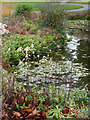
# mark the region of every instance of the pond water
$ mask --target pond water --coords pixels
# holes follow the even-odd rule
[[[65,49],[61,50],[59,46],[57,51],[53,50],[50,51],[45,55],[44,56],[42,52],[42,59],[32,62],[28,63],[28,66],[25,68],[20,70],[22,71],[16,74],[18,74],[17,80],[20,82],[20,80],[24,80],[24,86],[28,86],[32,87],[35,85],[37,85],[39,90],[42,86],[43,87],[47,88],[49,85],[55,85],[56,88],[65,88],[73,89],[74,87],[77,88],[83,89],[89,87],[89,71],[90,67],[89,63],[90,55],[90,50],[88,46],[89,44],[88,38],[89,36],[89,32],[87,29],[83,31],[83,29],[69,29],[66,33],[68,39],[72,38],[72,40],[67,42],[67,45]],[[23,74],[23,78],[22,76]]]

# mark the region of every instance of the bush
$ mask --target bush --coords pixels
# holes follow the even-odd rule
[[[88,20],[90,20],[90,15],[87,15],[85,18]]]
[[[25,12],[29,12],[29,14],[32,10],[33,8],[34,7],[29,4],[18,4],[16,10],[16,15],[24,15]]]
[[[42,20],[41,25],[44,27],[50,27],[54,29],[58,32],[62,32],[65,28],[66,23],[65,25],[66,18],[65,15],[66,15],[65,10],[61,7],[59,6],[61,5],[54,4],[56,5],[49,3],[51,4],[47,3],[45,5],[44,3],[42,7],[41,4],[39,7],[41,11]]]
[[[78,20],[76,19],[84,20],[85,18],[85,16],[75,15],[69,15],[68,18],[68,20]]]

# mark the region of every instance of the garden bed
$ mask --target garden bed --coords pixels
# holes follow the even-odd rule
[[[2,31],[2,42],[3,46],[2,51],[3,56],[2,60],[3,72],[3,108],[4,112],[3,119],[8,119],[13,120],[22,119],[22,120],[26,119],[39,120],[53,118],[57,119],[64,118],[88,118],[88,106],[89,96],[87,88],[83,90],[77,89],[71,87],[60,88],[59,83],[61,82],[57,80],[58,76],[62,81],[61,85],[64,81],[66,87],[69,82],[72,82],[72,77],[76,75],[76,77],[81,77],[87,75],[87,69],[84,69],[81,65],[77,67],[77,64],[73,65],[67,61],[63,62],[58,62],[58,58],[64,59],[60,53],[64,50],[66,46],[67,40],[65,29],[66,28],[65,24],[67,19],[66,18],[66,12],[62,8],[58,8],[51,5],[46,5],[40,7],[40,12],[36,13],[32,13],[33,7],[25,5],[19,5],[14,15],[7,17],[3,17],[3,21],[4,25],[1,23]],[[72,76],[69,81],[65,77],[65,75],[69,77],[69,73]],[[51,57],[51,55],[54,51],[54,57]],[[84,24],[81,21],[80,24]]]

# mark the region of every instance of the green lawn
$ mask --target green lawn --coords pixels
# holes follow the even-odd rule
[[[83,8],[83,6],[75,5],[61,5],[67,10],[71,10],[76,9]]]

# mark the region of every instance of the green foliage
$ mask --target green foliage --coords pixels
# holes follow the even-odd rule
[[[31,60],[35,59],[34,58],[32,59],[32,56],[36,56],[37,59],[37,55],[41,55],[40,54],[43,50],[44,53],[48,51],[50,50],[48,49],[57,49],[57,45],[60,45],[61,49],[65,44],[64,41],[64,37],[63,35],[58,38],[56,37],[55,39],[55,35],[48,35],[47,37],[44,35],[41,36],[37,34],[38,35],[27,35],[17,34],[13,34],[15,35],[10,35],[9,37],[7,36],[3,37],[3,46],[2,50],[4,58],[3,56],[3,60],[5,61],[9,61],[12,65],[16,65],[20,62],[18,61],[21,60],[26,59],[26,55],[30,61]],[[27,49],[29,50],[26,50]]]
[[[39,26],[38,24],[30,20],[29,21],[25,20],[23,20],[22,26],[23,24],[22,28],[26,31],[31,32],[29,33],[34,33],[38,30]]]
[[[49,91],[52,91],[52,92],[49,93],[49,95],[45,94],[43,90],[43,89],[37,91],[37,88],[31,89],[29,94],[27,96],[26,102],[28,99],[28,103],[30,103],[34,105],[33,100],[34,102],[34,96],[37,101],[38,105],[37,107],[40,111],[44,110],[48,110],[49,108],[49,113],[47,113],[47,118],[65,118],[65,114],[68,117],[70,117],[74,115],[82,117],[84,117],[84,114],[87,114],[87,108],[86,106],[88,105],[89,99],[90,96],[88,96],[88,92],[84,90],[81,90],[77,88],[76,90],[76,88],[70,91],[68,89],[64,90],[63,88],[59,89],[59,95],[58,92],[54,93],[53,93],[53,88],[54,90],[55,86],[49,86]],[[19,105],[19,104],[15,102],[16,108],[18,111],[21,107],[21,109],[29,108],[30,106],[30,104],[26,105],[24,104],[26,103],[22,103],[22,105]],[[46,101],[48,100],[47,104],[44,105],[45,100]],[[80,112],[83,108],[83,112],[82,113]],[[78,113],[74,111],[74,110],[78,111]],[[21,91],[20,89],[18,90]],[[21,87],[20,85],[19,89],[20,87]]]
[[[90,15],[86,15],[85,19],[86,18],[88,20],[90,20]]]
[[[66,19],[65,15],[66,15],[65,11],[62,6],[61,8],[60,5],[54,4],[56,5],[50,4],[46,3],[48,4],[44,4],[43,6],[39,6],[41,11],[42,20],[41,24],[42,26],[54,28],[57,32],[63,32],[63,31],[65,28],[65,23]]]
[[[32,11],[33,7],[29,4],[23,3],[25,4],[18,4],[16,8],[16,15],[24,15],[25,11],[30,13]]]

